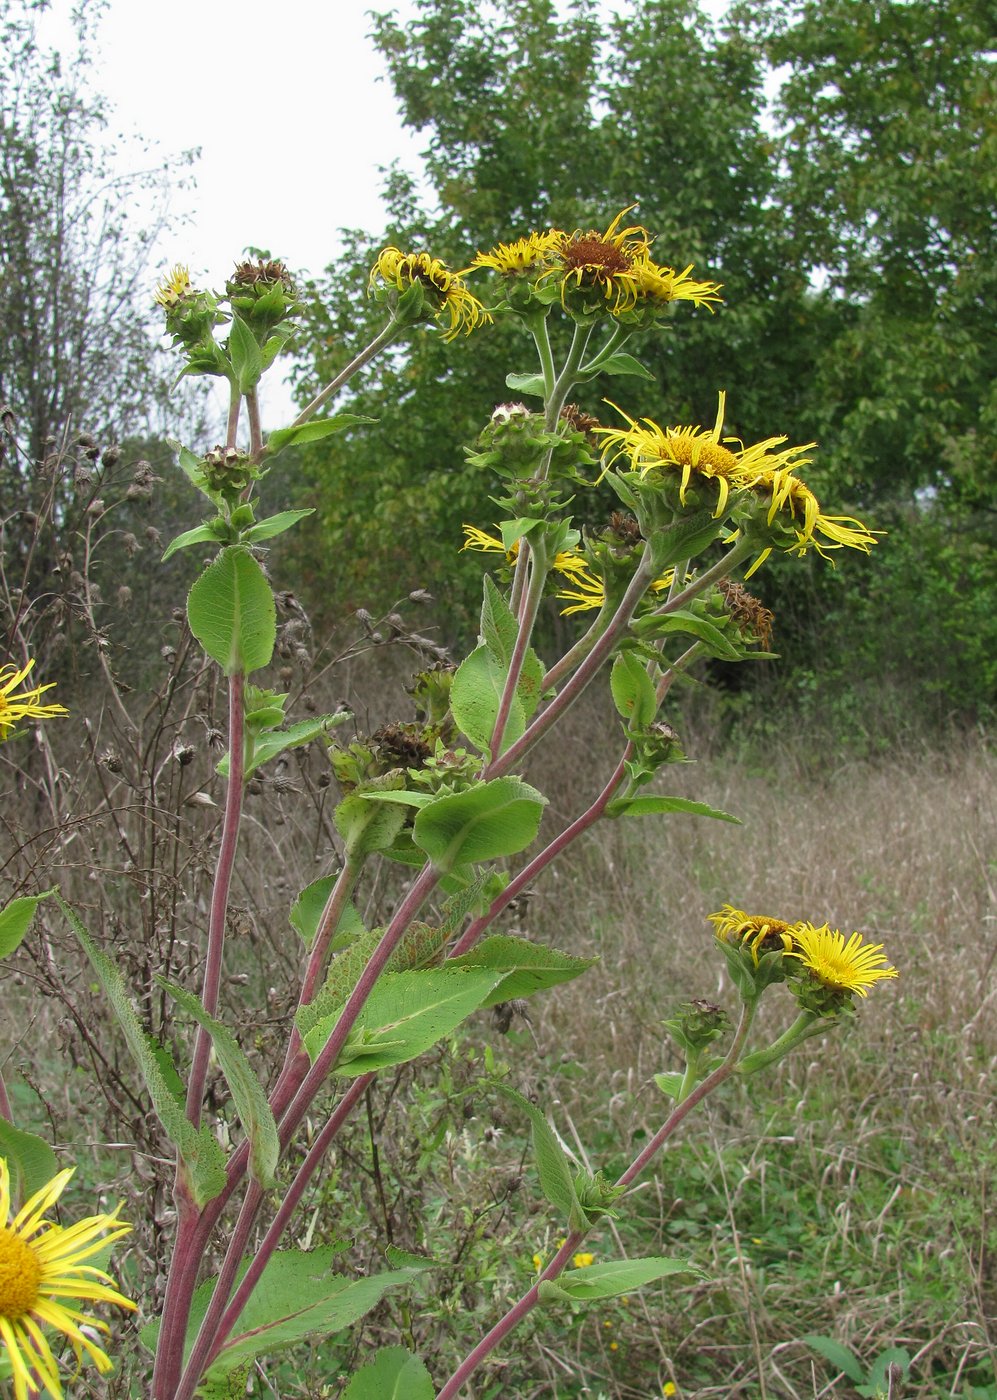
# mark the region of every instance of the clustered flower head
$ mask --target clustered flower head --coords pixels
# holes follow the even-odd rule
[[[422,289],[428,317],[417,307],[413,320],[433,319],[445,325],[444,339],[450,341],[461,333],[468,334],[478,326],[491,322],[492,316],[467,288],[461,275],[448,268],[444,262],[423,251],[405,253],[390,245],[380,253],[370,273],[369,289],[374,295],[387,293],[404,294],[414,287]]]
[[[132,1311],[136,1306],[116,1289],[110,1276],[88,1261],[130,1232],[131,1226],[118,1221],[117,1212],[87,1217],[66,1228],[44,1218],[46,1213],[58,1199],[73,1174],[72,1169],[62,1171],[27,1200],[20,1210],[12,1214],[10,1176],[6,1160],[0,1157],[0,1343],[11,1367],[15,1400],[26,1400],[43,1392],[60,1400],[63,1394],[57,1361],[44,1329],[59,1333],[70,1344],[80,1365],[85,1354],[102,1374],[113,1369],[109,1357],[92,1335],[109,1330],[105,1323],[79,1309],[78,1303],[108,1302]]]
[[[712,516],[720,521],[734,505],[736,492],[745,494],[736,501],[746,512],[746,525],[753,537],[763,534],[758,555],[744,576],[751,577],[775,547],[800,557],[812,548],[825,558],[829,551],[849,546],[867,553],[876,542],[876,534],[853,518],[824,515],[815,495],[795,473],[811,461],[807,454],[816,444],[786,447],[786,436],[771,437],[748,446],[738,439],[722,435],[727,395],[720,391],[715,425],[707,430],[698,425],[663,428],[649,418],[637,421],[618,408],[628,427],[599,429],[607,470],[622,459],[627,469],[643,480],[649,479],[676,484],[679,506],[691,505],[692,491],[712,502]],[[761,510],[755,509],[755,500],[761,501]]]
[[[17,691],[33,669],[35,662],[33,658],[21,669],[9,664],[0,668],[0,742],[6,741],[15,725],[20,719],[45,719],[67,715],[68,711],[61,704],[53,703],[41,704],[40,698],[44,692],[54,687],[54,682]]]
[[[858,931],[848,937],[826,924],[819,927],[808,921],[789,922],[767,915],[749,914],[727,903],[720,911],[707,917],[714,925],[716,937],[723,943],[739,946],[749,953],[756,968],[763,953],[780,953],[797,963],[799,967],[783,967],[787,975],[802,980],[811,990],[833,994],[830,1006],[825,997],[817,1009],[832,1009],[854,994],[866,997],[869,989],[879,981],[896,978],[899,972],[887,963],[882,944],[868,943]]]
[[[569,314],[585,317],[603,313],[632,322],[655,316],[676,301],[685,300],[711,309],[721,301],[719,283],[698,281],[691,277],[692,264],[682,271],[654,262],[650,253],[652,238],[641,224],[621,225],[634,205],[619,212],[604,231],[577,228],[572,232],[553,228],[477,253],[466,272],[487,269],[497,271],[514,284],[529,279],[541,300],[551,291]]]

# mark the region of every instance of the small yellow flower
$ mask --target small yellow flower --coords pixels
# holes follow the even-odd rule
[[[668,1381],[663,1385],[662,1394],[665,1397],[670,1397],[677,1394],[677,1387],[674,1382]]]
[[[189,267],[177,263],[163,279],[157,288],[154,295],[155,302],[166,310],[170,309],[194,291],[190,278]]]
[[[795,949],[790,955],[798,959],[824,986],[838,992],[854,992],[863,997],[868,996],[868,989],[880,980],[897,978],[898,970],[886,964],[882,944],[867,944],[860,933],[853,932],[846,943],[844,935],[826,924],[818,928],[807,921],[793,926],[792,932]]]
[[[473,525],[464,524],[465,543],[461,548],[461,552],[468,550],[502,553],[507,564],[515,563],[519,554],[520,539],[513,542],[512,549],[506,550],[500,537],[493,536]],[[583,556],[573,551],[559,551],[555,557],[552,567],[554,571],[573,581],[588,575],[588,568]]]
[[[42,1329],[47,1327],[64,1335],[82,1365],[84,1351],[100,1373],[110,1372],[113,1363],[87,1332],[109,1330],[104,1323],[72,1306],[73,1301],[109,1302],[133,1311],[135,1305],[116,1290],[109,1275],[85,1262],[131,1231],[131,1227],[118,1221],[117,1214],[91,1216],[65,1228],[43,1218],[73,1175],[72,1169],[61,1172],[37,1192],[12,1217],[9,1174],[6,1159],[0,1157],[0,1342],[11,1367],[15,1400],[27,1400],[43,1391],[58,1400],[64,1395],[53,1350]]]
[[[630,426],[625,429],[598,429],[609,455],[607,467],[623,456],[632,470],[645,476],[652,470],[680,472],[680,500],[684,506],[690,484],[695,478],[716,482],[718,489],[718,501],[713,513],[717,520],[725,513],[732,490],[755,484],[763,469],[781,469],[795,467],[809,460],[801,455],[815,444],[775,451],[787,440],[784,436],[767,439],[747,447],[737,439],[722,437],[726,395],[720,391],[716,419],[712,429],[704,430],[698,425],[663,429],[647,417],[639,423],[617,408]],[[735,451],[724,443],[737,444]]]
[[[572,1260],[573,1266],[578,1269],[589,1267],[595,1262],[595,1255],[587,1252],[581,1252],[573,1255]]]
[[[465,273],[482,268],[488,268],[507,275],[545,269],[550,265],[553,253],[563,244],[567,236],[563,231],[552,228],[543,233],[534,232],[509,244],[499,243],[488,252],[478,252]]]
[[[609,1348],[611,1351],[615,1351],[619,1349],[619,1343],[614,1340],[609,1343]]]
[[[593,574],[581,556],[576,556],[577,564],[571,571],[565,568],[559,569],[568,579],[571,586],[559,590],[555,595],[558,600],[571,604],[561,610],[561,615],[566,616],[585,611],[601,608],[605,601],[604,581]],[[650,584],[649,591],[656,594],[668,589],[673,581],[674,570],[670,569]]]
[[[46,691],[54,687],[54,682],[24,690],[14,695],[15,688],[27,678],[35,664],[32,658],[21,671],[12,665],[0,666],[0,742],[7,739],[10,731],[19,719],[44,719],[67,715],[68,711],[61,704],[39,704],[40,697]]]
[[[868,554],[877,541],[877,534],[852,517],[824,515],[815,494],[792,471],[799,463],[781,466],[774,463],[757,468],[747,483],[756,493],[770,497],[767,524],[785,524],[796,538],[784,551],[800,557],[812,548],[825,559],[830,551],[850,546]],[[771,551],[772,546],[764,551],[745,574],[746,579],[760,566]]]
[[[370,273],[369,286],[373,289],[378,283],[402,292],[418,281],[425,291],[435,320],[446,323],[443,339],[449,342],[462,332],[468,334],[478,326],[492,322],[492,316],[467,288],[459,274],[452,271],[441,261],[424,252],[404,252],[390,245],[380,253]]]
[[[795,926],[785,921],[768,916],[750,915],[726,903],[719,912],[706,916],[714,924],[716,937],[724,942],[738,943],[749,949],[756,967],[759,960],[759,953],[781,949],[788,954],[794,947],[793,934]]]
[[[542,1272],[544,1265],[543,1257],[538,1253],[534,1253],[532,1257],[532,1262],[534,1270],[538,1273]]]
[[[680,273],[670,267],[657,265],[648,256],[636,261],[635,273],[640,295],[652,305],[665,305],[678,300],[690,300],[696,307],[705,305],[712,314],[715,304],[722,304],[723,298],[718,296],[722,283],[696,281],[689,276],[693,268],[691,263]]]

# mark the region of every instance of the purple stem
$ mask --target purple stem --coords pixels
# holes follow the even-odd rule
[[[325,1126],[312,1144],[254,1256],[253,1260],[226,1308],[225,1303],[241,1254],[231,1249],[235,1262],[223,1284],[222,1276],[191,1357],[176,1400],[187,1400],[194,1391],[184,1388],[188,1377],[193,1387],[202,1372],[213,1363],[236,1324],[306,1189],[341,1127],[376,1076],[374,1071],[357,1078],[336,1107]],[[218,1312],[224,1311],[217,1323],[212,1315],[219,1297],[221,1302]]]
[[[177,1236],[170,1265],[153,1377],[153,1393],[157,1400],[172,1400],[182,1363],[185,1333],[199,1265],[207,1235],[203,1227],[204,1216],[191,1200],[179,1156],[174,1191],[178,1214]],[[229,680],[229,772],[224,819],[209,916],[208,940],[201,1002],[211,1016],[216,1012],[219,994],[227,911],[242,812],[244,764],[244,677],[238,672]],[[199,1126],[211,1037],[203,1027],[198,1027],[186,1102],[187,1116],[195,1127]]]

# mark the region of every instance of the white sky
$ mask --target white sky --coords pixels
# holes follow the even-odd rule
[[[425,137],[403,129],[384,64],[370,40],[368,11],[392,9],[402,24],[419,13],[414,0],[171,0],[167,8],[141,0],[108,0],[97,31],[95,85],[111,104],[110,134],[139,137],[162,159],[197,146],[201,153],[191,170],[196,186],[175,193],[169,235],[158,244],[150,271],[150,298],[158,271],[177,262],[189,265],[195,282],[219,286],[247,244],[268,249],[298,274],[317,275],[335,258],[341,226],[376,230],[384,223],[381,171],[399,157],[405,169],[418,174]],[[39,22],[40,41],[70,50],[72,0],[55,0]],[[138,145],[124,143],[123,172],[150,164]],[[606,13],[626,11],[631,0],[602,0]],[[726,0],[705,0],[704,8],[716,14],[726,8]]]

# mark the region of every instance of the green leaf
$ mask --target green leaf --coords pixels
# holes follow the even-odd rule
[[[247,744],[248,752],[244,772],[246,780],[259,767],[287,750],[304,746],[327,733],[329,729],[346,722],[350,718],[349,711],[340,711],[335,713],[298,722],[285,729],[264,731],[251,737]],[[216,766],[216,771],[223,776],[228,776],[231,755],[225,754]],[[283,711],[274,711],[279,722],[283,720]]]
[[[229,1338],[208,1374],[214,1378],[261,1355],[272,1354],[314,1335],[325,1337],[350,1327],[378,1303],[388,1290],[410,1282],[422,1271],[411,1267],[353,1280],[329,1272],[333,1256],[340,1251],[335,1247],[325,1247],[311,1251],[279,1251],[271,1257],[237,1325],[239,1330]]]
[[[382,974],[365,1004],[332,1072],[350,1077],[408,1061],[423,1053],[481,1006],[501,975],[485,969],[453,969],[449,967]],[[304,1037],[305,1047],[314,1062],[341,1016],[339,1010],[323,1019]]]
[[[741,820],[733,815],[700,802],[678,797],[648,795],[615,799],[607,805],[606,815],[611,817],[628,816],[640,816],[652,814],[677,812],[714,818],[736,824],[741,824]]]
[[[588,377],[596,373],[603,373],[615,376],[634,376],[653,381],[656,377],[643,364],[632,355],[626,352],[618,351],[603,359],[599,359],[582,368],[581,377]]]
[[[291,446],[320,440],[332,434],[349,428],[357,424],[372,423],[377,420],[366,416],[347,413],[343,413],[324,419],[313,419],[303,424],[277,430],[270,434],[266,446],[268,456],[274,456]]]
[[[368,794],[355,793],[343,799],[336,807],[334,817],[336,827],[343,840],[346,854],[352,860],[360,860],[377,851],[385,851],[393,846],[406,822],[407,814],[402,806],[368,799]]]
[[[213,491],[208,487],[204,472],[202,460],[176,440],[168,439],[169,446],[177,452],[179,466],[192,484],[214,504],[218,505],[220,498],[219,494]]]
[[[238,315],[233,315],[228,343],[228,351],[234,371],[237,388],[242,395],[252,391],[259,381],[263,371],[263,360],[259,345],[251,330]]]
[[[22,1202],[46,1185],[57,1173],[59,1169],[56,1156],[50,1145],[42,1138],[17,1128],[0,1115],[0,1156],[6,1160],[11,1179],[12,1196],[15,1201]]]
[[[481,752],[488,753],[518,634],[518,623],[490,576],[485,575],[481,616],[481,644],[462,662],[453,678],[450,694],[451,710],[459,729]],[[543,695],[544,667],[531,647],[524,659],[502,738],[503,751],[520,738]]]
[[[557,1209],[572,1228],[585,1228],[586,1222],[576,1191],[573,1168],[563,1148],[541,1109],[506,1084],[496,1084],[496,1088],[527,1114],[531,1123],[533,1145],[541,1188],[546,1199]]]
[[[274,537],[288,530],[301,519],[315,513],[315,508],[283,511],[259,521],[243,533],[243,540],[247,543],[254,543]]]
[[[613,664],[610,681],[613,699],[618,711],[627,722],[630,730],[645,730],[653,723],[658,707],[655,685],[640,658],[631,651],[624,651],[617,656]]]
[[[124,1034],[127,1045],[144,1078],[154,1110],[169,1138],[178,1149],[195,1203],[200,1206],[217,1196],[225,1185],[225,1153],[207,1128],[194,1129],[173,1092],[173,1081],[163,1074],[159,1058],[166,1053],[161,1046],[152,1047],[129,997],[121,973],[111,959],[98,948],[75,912],[56,894],[56,899],[97,974]]]
[[[312,946],[323,911],[338,877],[331,874],[312,882],[300,893],[289,913],[290,925],[297,931],[308,949]],[[336,951],[367,931],[354,905],[350,903],[344,908],[329,950]]]
[[[248,674],[269,664],[276,638],[276,611],[272,592],[258,564],[243,546],[228,547],[204,570],[191,589],[188,598],[188,617],[192,632],[207,654],[230,676],[239,672]]]
[[[521,374],[511,373],[506,376],[506,386],[514,392],[544,398],[546,391],[543,376],[535,373]]]
[[[165,562],[176,553],[181,550],[202,543],[209,543],[217,546],[218,538],[210,524],[205,524],[181,534],[174,539],[163,553],[161,562]]]
[[[460,865],[475,864],[518,853],[535,840],[546,800],[538,791],[519,779],[507,777],[481,783],[460,793],[437,798],[417,813],[413,829],[413,840],[429,857],[437,870],[447,872]]]
[[[553,1280],[540,1282],[539,1291],[542,1302],[560,1301],[581,1302],[602,1300],[632,1293],[642,1287],[666,1277],[682,1273],[705,1277],[704,1272],[686,1261],[663,1257],[650,1257],[645,1259],[612,1261],[604,1264],[566,1271]]]
[[[355,1372],[342,1396],[342,1400],[433,1400],[437,1390],[422,1360],[400,1347],[391,1347],[380,1350],[373,1359]]]
[[[666,616],[649,614],[637,621],[633,629],[636,635],[642,636],[648,633],[658,636],[676,632],[695,636],[715,658],[731,661],[744,660],[744,652],[733,644],[717,626],[708,620],[697,616],[685,610],[680,610]]]
[[[832,1364],[834,1368],[842,1372],[853,1382],[860,1383],[866,1380],[865,1369],[851,1351],[832,1338],[821,1335],[809,1334],[800,1338],[803,1342]]]
[[[14,899],[0,911],[0,958],[7,957],[17,949],[28,931],[39,903],[58,892],[54,888],[35,896],[25,896]]]
[[[247,1058],[230,1030],[207,1012],[195,995],[157,975],[156,980],[173,998],[210,1035],[218,1064],[230,1089],[235,1107],[250,1144],[250,1173],[261,1186],[268,1187],[273,1184],[280,1151],[276,1124],[265,1093]]]
[[[677,1098],[685,1078],[682,1072],[667,1072],[653,1075],[655,1085],[669,1098]]]
[[[512,935],[493,935],[477,945],[469,952],[447,962],[448,967],[480,967],[503,973],[502,979],[482,1003],[483,1008],[514,999],[527,997],[539,991],[570,980],[580,975],[599,960],[598,956],[589,958],[571,956]]]

